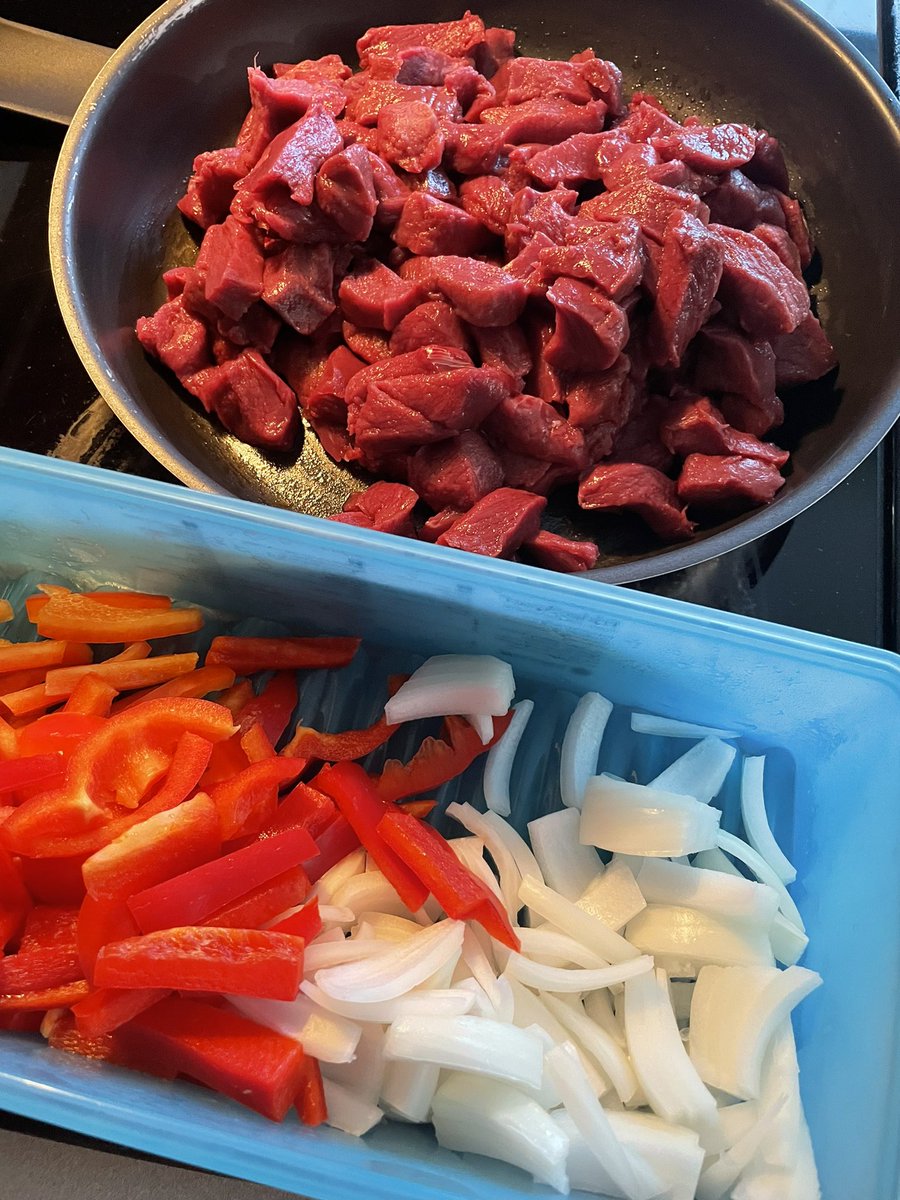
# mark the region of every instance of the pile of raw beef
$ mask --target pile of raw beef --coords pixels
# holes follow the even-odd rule
[[[357,464],[381,481],[351,498],[338,520],[570,571],[593,567],[599,548],[540,530],[547,493],[559,486],[575,487],[582,509],[636,512],[662,540],[686,539],[697,526],[772,500],[788,453],[762,438],[784,419],[779,390],[818,378],[834,366],[834,353],[815,315],[802,274],[812,255],[810,237],[775,137],[746,125],[677,121],[648,93],[623,98],[620,71],[588,49],[563,62],[513,56],[514,34],[468,13],[456,22],[370,29],[359,41],[357,72],[336,56],[248,71],[251,106],[234,146],[199,154],[180,208],[204,233],[195,264],[167,271],[168,302],[136,326],[139,339],[227,429],[253,445],[284,452],[298,441],[301,411],[333,460]]]

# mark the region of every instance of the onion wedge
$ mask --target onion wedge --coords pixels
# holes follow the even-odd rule
[[[404,943],[390,944],[386,949],[364,961],[350,962],[319,970],[315,976],[315,982],[326,994],[340,1000],[375,1001],[393,999],[421,984],[443,965],[460,954],[465,927],[463,923],[447,919],[410,936]]]
[[[743,762],[740,793],[742,817],[748,842],[762,856],[784,885],[793,882],[797,875],[796,869],[786,857],[774,838],[766,813],[763,783],[765,756],[746,757]]]
[[[720,791],[737,752],[735,747],[715,737],[706,737],[677,759],[650,782],[649,786],[678,794],[690,795],[700,803],[709,803]]]
[[[442,1068],[484,1075],[509,1083],[537,1089],[541,1086],[543,1070],[543,1046],[541,1040],[525,1029],[471,1014],[457,1017],[406,1016],[397,1019],[388,1027],[383,1051],[388,1059],[431,1063]]]
[[[390,725],[427,717],[468,714],[498,716],[504,715],[509,709],[515,690],[513,674],[510,665],[490,655],[459,655],[450,654],[431,657],[414,672],[385,704],[384,717]]]
[[[688,797],[602,776],[595,776],[587,783],[580,827],[580,841],[614,852],[662,857],[678,856],[704,850],[715,845],[721,814],[718,810]]]
[[[560,789],[563,806],[581,809],[586,783],[596,772],[602,739],[613,707],[611,702],[597,692],[588,692],[581,697],[568,723],[562,745],[560,757]]]
[[[488,752],[484,765],[483,782],[484,795],[488,809],[503,817],[509,816],[511,811],[510,782],[515,755],[534,706],[533,701],[525,699],[515,705],[512,720],[499,740]],[[482,738],[483,742],[490,741],[493,735],[492,722],[487,739]]]
[[[528,833],[532,849],[546,884],[569,900],[576,901],[603,870],[603,865],[595,849],[579,842],[580,809],[566,807],[528,822]]]

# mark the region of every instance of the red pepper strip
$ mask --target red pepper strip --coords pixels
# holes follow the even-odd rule
[[[334,820],[315,838],[318,849],[317,856],[303,862],[303,866],[311,882],[315,883],[318,879],[360,845],[360,838],[342,813],[338,812]]]
[[[337,815],[337,809],[332,799],[303,782],[299,783],[281,799],[273,816],[266,822],[263,833],[267,836],[284,829],[296,827],[306,828],[314,840],[318,841],[319,837],[334,820]]]
[[[165,609],[157,607],[135,608],[112,604],[98,598],[76,593],[70,593],[63,595],[54,595],[41,607],[36,619],[37,631],[41,636],[95,644],[128,642],[196,632],[203,626],[203,615],[197,608]]]
[[[24,993],[6,995],[0,995],[0,1012],[19,1011],[45,1011],[50,1009],[70,1007],[86,996],[90,989],[89,984],[84,979],[58,986]]]
[[[218,812],[223,842],[256,833],[270,822],[275,814],[279,789],[297,777],[306,764],[291,758],[277,756],[248,765],[227,780],[209,789],[209,794]]]
[[[83,676],[90,673],[98,676],[118,690],[123,691],[161,683],[192,671],[196,667],[199,656],[193,652],[163,655],[144,659],[112,660],[87,665],[55,668],[48,671],[45,686],[45,694],[51,701],[69,696]],[[4,701],[12,712],[11,697],[5,697]]]
[[[121,651],[105,659],[105,663],[122,662],[132,662],[147,659],[153,650],[148,641],[134,641],[124,646]]]
[[[195,669],[157,686],[134,692],[118,700],[114,706],[114,712],[123,711],[147,700],[171,696],[193,697],[201,698],[228,688],[234,681],[234,672],[224,667],[204,667]]]
[[[387,843],[419,877],[450,918],[459,920],[474,919],[484,926],[488,933],[511,949],[519,950],[520,944],[505,912],[487,887],[460,862],[444,838],[433,827],[401,810],[395,808],[387,811],[377,829]]]
[[[81,714],[87,716],[104,718],[110,715],[112,704],[118,694],[118,690],[101,678],[95,675],[88,674],[79,681],[65,702],[61,711],[71,715]]]
[[[24,757],[36,755],[56,755],[67,760],[87,736],[103,727],[104,715],[85,715],[79,712],[66,710],[49,714],[39,717],[21,730],[18,736],[19,753]],[[0,775],[3,768],[0,763]]]
[[[205,923],[209,926],[251,929],[259,929],[288,909],[301,903],[309,893],[310,886],[308,878],[300,866],[291,868],[249,892],[207,918]],[[303,936],[296,930],[279,928],[276,932],[285,932]]]
[[[61,788],[27,800],[0,828],[0,839],[17,853],[32,855],[42,853],[41,846],[50,843],[60,855],[59,840],[93,830],[122,813],[122,807],[135,809],[154,782],[158,781],[170,766],[180,737],[188,731],[215,743],[233,734],[230,711],[207,700],[175,698],[150,701],[128,712],[109,718],[101,729],[86,738],[69,761],[65,782]]]
[[[386,742],[399,726],[388,724],[383,716],[369,727],[337,733],[320,733],[311,728],[299,726],[281,753],[332,763],[361,758]]]
[[[92,600],[97,600],[105,604],[126,608],[140,608],[169,609],[173,606],[170,597],[155,594],[132,591],[85,591],[77,594]],[[26,613],[30,621],[34,624],[38,615],[54,595],[58,596],[71,594],[69,589],[53,585],[40,585],[45,594],[29,596],[25,602]]]
[[[126,897],[209,861],[219,853],[222,842],[217,809],[209,797],[201,793],[175,807],[157,814],[131,827],[85,860],[83,874],[87,893],[96,899]]]
[[[468,768],[473,761],[497,742],[510,723],[513,713],[493,718],[494,735],[488,744],[483,744],[475,729],[462,718],[447,718],[447,725],[451,735],[450,742],[433,738],[426,738],[412,759],[405,765],[394,759],[386,762],[380,776],[374,780],[379,797],[387,801],[394,801],[426,791],[433,791]]]
[[[205,660],[207,665],[227,665],[238,674],[249,675],[259,671],[333,668],[345,666],[353,659],[362,639],[349,637],[297,637],[269,638],[220,636],[213,639]]]
[[[20,718],[34,716],[44,712],[59,701],[48,696],[45,682],[41,682],[10,692],[0,694],[0,708],[11,716]]]
[[[201,786],[210,793],[217,784],[225,783],[250,764],[246,754],[241,747],[239,739],[235,737],[226,741],[220,742],[215,745],[207,768],[201,781]]]
[[[31,669],[11,672],[0,677],[0,693],[5,694],[11,692],[17,692],[36,687],[44,682],[48,668]]]
[[[305,829],[292,829],[249,845],[130,897],[129,906],[140,928],[147,933],[177,926],[201,924],[205,919],[248,892],[294,866],[300,865],[317,854],[316,844]]]
[[[11,620],[14,616],[14,609],[9,601],[5,599],[0,599],[0,621],[6,621]]]
[[[240,745],[251,764],[276,757],[276,750],[261,724],[257,724],[250,727],[247,731],[240,734]]]
[[[6,760],[18,757],[19,752],[18,745],[18,732],[0,715],[0,761]]]
[[[414,913],[421,908],[428,896],[428,889],[394,850],[387,845],[377,830],[378,823],[384,815],[387,807],[376,791],[373,782],[357,763],[340,763],[323,769],[315,779],[316,785],[333,799],[358,836],[360,841],[393,887],[404,904]]]
[[[408,801],[400,801],[398,804],[402,811],[419,818],[426,818],[437,805],[437,801],[433,800],[410,800]]]
[[[241,710],[255,698],[255,693],[250,679],[240,679],[222,693],[218,698],[218,702],[228,707],[236,719]]]
[[[74,1006],[72,1012],[78,1033],[89,1040],[103,1037],[165,997],[169,993],[164,989],[114,989],[102,988],[93,992]]]
[[[57,753],[44,753],[21,758],[13,761],[0,762],[0,795],[13,792],[22,787],[44,782],[48,787],[57,784],[64,770],[63,758]]]
[[[101,947],[94,968],[95,983],[100,987],[125,988],[159,988],[211,992],[284,1000],[296,999],[303,976],[303,940],[290,935],[255,930],[192,926],[162,929]]]
[[[112,1036],[107,1034],[96,1037],[90,1037],[79,1031],[70,1011],[55,1010],[52,1025],[48,1028],[48,1016],[44,1015],[39,1027],[41,1031],[46,1037],[50,1047],[97,1061],[116,1061]]]
[[[51,946],[64,946],[71,947],[75,945],[79,909],[75,907],[43,904],[38,904],[28,913],[19,946],[19,952]]]
[[[0,959],[0,993],[11,994],[57,987],[82,978],[82,971],[74,941],[68,946],[50,945],[46,947],[27,950]]]
[[[79,958],[85,978],[93,983],[94,967],[99,950],[106,944],[137,936],[140,931],[124,900],[98,900],[86,895],[79,911],[77,926],[77,943]]]
[[[79,661],[86,661],[83,648],[77,658],[66,655],[70,650],[70,644],[64,640],[46,640],[37,642],[24,642],[0,646],[0,687],[5,687],[3,676],[8,673],[37,668],[45,669]]]
[[[277,671],[258,694],[248,699],[237,712],[236,719],[241,729],[246,732],[254,726],[261,726],[273,746],[277,746],[291,720],[297,705],[298,695],[297,677],[295,671]],[[290,757],[301,757],[286,750]]]
[[[288,933],[302,938],[307,945],[322,931],[322,924],[317,897],[313,897],[303,908],[269,927],[272,931]]]
[[[80,905],[85,893],[82,871],[84,855],[76,855],[51,859],[36,859],[22,858],[20,862],[22,877],[33,900],[39,904],[74,906]]]
[[[174,1074],[187,1076],[275,1121],[282,1121],[306,1080],[305,1054],[299,1042],[261,1026],[234,1011],[189,998],[169,996],[116,1031],[113,1042],[127,1063],[141,1069],[165,1066]]]
[[[328,1115],[320,1065],[317,1059],[306,1054],[304,1065],[305,1069],[302,1084],[295,1098],[295,1105],[299,1118],[305,1125],[313,1127],[325,1123]]]
[[[17,865],[6,851],[0,848],[0,952],[21,930],[25,922],[26,915],[31,906],[31,900],[28,892],[24,885]]]

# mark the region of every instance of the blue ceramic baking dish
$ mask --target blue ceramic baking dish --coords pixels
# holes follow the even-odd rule
[[[886,653],[688,605],[226,499],[0,449],[0,586],[15,596],[22,580],[65,579],[81,585],[125,585],[166,593],[241,617],[264,614],[298,632],[352,632],[397,662],[439,651],[491,652],[512,662],[521,694],[534,698],[541,714],[519,772],[519,792],[529,800],[517,813],[517,825],[554,804],[552,757],[578,693],[601,690],[625,712],[636,708],[737,730],[744,750],[778,751],[776,787],[770,798],[775,831],[799,870],[794,896],[807,922],[811,945],[804,961],[822,973],[826,984],[799,1008],[796,1022],[804,1097],[826,1200],[897,1200],[900,1135],[900,871],[900,660]],[[457,1200],[468,1197],[549,1199],[552,1194],[512,1168],[440,1150],[427,1130],[386,1123],[361,1141],[332,1130],[273,1124],[190,1085],[177,1086],[69,1057],[22,1035],[0,1037],[0,1105],[15,1112],[168,1158],[283,1188],[320,1200]],[[653,739],[637,741],[625,720],[611,722],[603,763],[620,772],[665,753]]]

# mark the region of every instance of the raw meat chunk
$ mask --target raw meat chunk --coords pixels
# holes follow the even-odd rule
[[[735,123],[727,123],[709,127],[701,124],[692,125],[674,133],[653,138],[651,144],[663,159],[679,159],[695,170],[701,172],[720,172],[739,168],[754,157],[757,145],[754,131],[746,125]]]
[[[660,241],[664,239],[665,229],[674,210],[686,211],[698,219],[704,219],[705,207],[696,195],[664,186],[646,178],[642,178],[611,192],[606,192],[582,204],[579,211],[579,219],[612,219],[631,216],[638,220],[644,232]]]
[[[378,117],[379,152],[385,160],[411,173],[419,173],[438,166],[442,160],[444,148],[444,137],[437,116],[431,107],[419,101],[396,103],[382,110]]]
[[[158,358],[181,379],[211,365],[207,327],[200,319],[186,308],[182,296],[177,296],[161,306],[153,316],[139,318],[136,327],[137,336],[145,350]]]
[[[501,487],[488,494],[464,514],[436,539],[438,544],[469,551],[490,557],[509,558],[524,542],[537,534],[541,515],[546,505],[544,498],[531,493],[507,487]]]
[[[641,282],[645,263],[644,241],[641,236],[639,224],[629,217],[602,224],[593,236],[580,240],[585,228],[576,226],[571,233],[575,243],[565,247],[555,247],[542,250],[540,258],[541,265],[549,280],[560,275],[592,281],[611,299],[618,301],[633,291]]]
[[[817,318],[810,312],[792,333],[777,337],[772,340],[772,347],[775,357],[775,384],[777,388],[788,387],[813,381],[820,378],[833,368],[837,362],[835,351]]]
[[[359,514],[366,520],[368,528],[409,537],[415,537],[415,529],[412,518],[412,514],[419,497],[411,487],[399,483],[377,482],[365,490],[351,495],[343,505],[343,514]]]
[[[677,483],[678,496],[684,503],[700,507],[721,506],[730,509],[769,504],[785,481],[776,466],[760,459],[733,455],[727,456],[692,454],[685,461]]]
[[[348,241],[361,242],[371,233],[378,205],[369,153],[363,145],[353,144],[327,158],[318,170],[315,182],[315,198],[321,212],[345,233]]]
[[[659,426],[662,441],[671,452],[684,458],[692,454],[713,455],[736,455],[771,463],[777,467],[783,466],[789,457],[788,452],[773,444],[761,442],[752,435],[734,429],[725,422],[721,414],[706,397],[696,397],[674,402],[669,408]]]
[[[579,280],[562,277],[558,279],[548,291],[547,296],[556,310],[556,321],[553,335],[547,343],[544,354],[547,361],[556,369],[576,371],[601,371],[613,365],[628,338],[628,321],[623,309],[598,291]]]
[[[453,255],[444,255],[418,259],[411,259],[401,267],[401,278],[420,283],[425,288],[436,291],[444,296],[463,320],[480,327],[507,326],[518,318],[525,304],[526,290],[521,281],[501,268],[489,263]]]
[[[452,58],[462,57],[469,54],[485,41],[485,30],[483,21],[473,14],[467,13],[459,20],[434,23],[402,25],[389,25],[370,28],[357,42],[356,47],[361,67],[365,68],[372,57],[388,57],[404,48],[421,47],[439,51]]]
[[[481,113],[481,121],[502,129],[506,141],[515,144],[535,142],[544,144],[555,143],[579,132],[599,132],[603,127],[607,107],[602,100],[593,100],[583,106],[561,98],[531,99],[520,104],[496,106]]]
[[[739,331],[718,323],[709,323],[697,336],[692,381],[697,390],[704,392],[728,392],[740,395],[751,401],[760,402],[774,393],[776,388],[775,357],[771,345],[765,340],[752,341]]]
[[[193,160],[193,168],[185,194],[177,203],[178,208],[185,216],[204,229],[225,219],[234,196],[234,188],[245,173],[243,150],[239,147],[228,147],[223,149],[201,153]]]
[[[722,240],[724,252],[723,268],[719,297],[751,337],[768,338],[792,331],[809,312],[809,296],[803,282],[797,279],[768,246],[753,234],[721,225],[712,224],[708,227]]]
[[[554,407],[538,397],[517,394],[505,397],[485,420],[482,431],[494,447],[506,450],[550,463],[556,463],[580,470],[588,465],[583,434],[556,411]]]
[[[524,333],[518,324],[511,324],[500,327],[486,327],[470,326],[471,332],[474,338],[482,365],[504,368],[522,381],[531,370],[532,362],[529,347]]]
[[[229,215],[223,223],[210,226],[205,234],[198,257],[198,267],[205,272],[204,293],[210,304],[234,321],[238,321],[252,304],[262,296],[264,261],[258,240],[253,231]]]
[[[256,350],[248,349],[226,362],[206,369],[185,381],[186,386],[200,399],[207,411],[215,413],[227,430],[249,444],[274,450],[286,450],[293,444],[299,427],[299,411],[294,393],[270,368]]]
[[[536,180],[548,188],[559,184],[571,186],[600,179],[602,172],[618,158],[630,144],[625,134],[616,129],[595,133],[577,133],[557,144],[544,147],[528,160],[527,169]]]
[[[464,431],[458,436],[431,446],[421,447],[411,458],[409,464],[409,479],[411,484],[433,510],[451,509],[461,512],[469,509],[490,492],[503,484],[503,470],[500,460],[485,440],[476,431]]]
[[[631,463],[612,463],[596,466],[582,481],[578,490],[578,502],[582,508],[593,510],[624,510],[636,512],[663,540],[676,540],[690,536],[695,526],[686,516],[673,481],[659,471],[647,465]]]
[[[653,345],[655,365],[678,367],[689,344],[708,319],[722,276],[724,253],[721,241],[691,214],[675,212],[667,224],[658,269],[655,303],[650,322],[650,334]]]
[[[541,567],[566,573],[573,573],[591,570],[596,566],[599,555],[599,548],[592,541],[570,539],[546,530],[542,530],[537,534],[523,543],[521,549],[524,555]]]
[[[483,224],[462,209],[423,192],[416,192],[408,196],[393,235],[395,242],[415,255],[427,256],[452,254],[473,255],[485,249],[490,240],[490,232]]]
[[[405,280],[378,260],[370,259],[360,264],[354,271],[344,277],[338,290],[338,297],[343,311],[350,320],[360,326],[392,331],[407,314],[419,304],[422,298],[422,290],[415,284]]]
[[[451,307],[444,301],[434,300],[423,303],[414,308],[397,324],[390,339],[390,350],[392,354],[402,354],[429,345],[436,345],[468,350],[469,342],[464,326]]]
[[[285,243],[264,261],[262,297],[266,304],[281,316],[285,322],[301,334],[310,334],[316,331],[336,308],[334,293],[334,252],[332,247],[324,244],[307,246]]]

